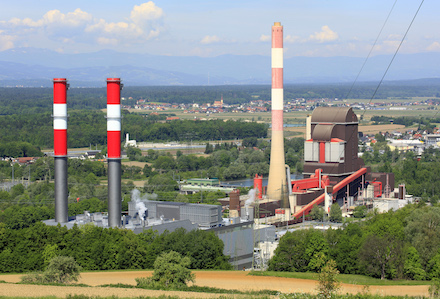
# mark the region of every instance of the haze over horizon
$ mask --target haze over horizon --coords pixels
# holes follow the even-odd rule
[[[0,13],[0,66],[4,71],[0,76],[0,81],[8,81],[5,86],[16,86],[17,80],[46,79],[60,75],[83,81],[92,81],[104,76],[120,76],[137,85],[267,84],[270,80],[271,27],[276,20],[284,26],[285,82],[352,82],[360,69],[394,3],[394,8],[362,74],[358,81],[378,80],[382,75],[420,4],[418,0],[393,0],[351,1],[347,0],[279,1],[221,1],[200,0],[178,1],[85,1],[63,2],[48,0],[38,4],[30,0],[3,3]],[[399,80],[440,77],[440,70],[435,67],[440,61],[440,35],[436,12],[440,10],[440,2],[425,1],[404,42],[386,80]]]
[[[296,56],[323,57],[341,56],[366,57],[395,0],[351,1],[347,0],[279,1],[212,1],[200,0],[178,1],[87,1],[83,0],[64,2],[50,0],[37,3],[31,0],[23,0],[3,3],[0,15],[0,51],[24,47],[47,49],[63,53],[85,53],[108,49],[131,53],[176,56],[192,56],[211,57],[228,54],[237,55],[270,55],[270,26],[277,20],[284,26],[285,58]],[[438,25],[436,12],[440,11],[440,2],[426,0],[400,51],[403,54],[430,52],[440,52],[440,34],[437,29]],[[403,0],[397,2],[394,9],[372,55],[390,54],[394,52],[420,3],[419,1]]]

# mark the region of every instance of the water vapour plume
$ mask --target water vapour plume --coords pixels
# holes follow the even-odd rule
[[[245,202],[246,215],[248,216],[249,214],[248,207],[255,201],[256,195],[256,189],[251,189],[250,191],[249,189],[248,195],[249,197]]]
[[[252,204],[255,200],[256,196],[256,191],[258,190],[254,189],[250,189],[248,193],[249,197],[245,202],[245,207],[247,207]]]
[[[135,189],[134,188],[131,192],[131,199],[136,202],[136,209],[138,212],[139,217],[143,220],[145,220],[145,213],[147,210],[146,206],[145,206],[144,202],[141,201],[140,192],[139,190]]]

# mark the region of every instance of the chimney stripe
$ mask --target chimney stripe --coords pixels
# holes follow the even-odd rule
[[[281,88],[282,90],[283,86],[283,69],[281,68],[272,68],[272,88],[274,89]]]
[[[271,63],[272,68],[283,68],[283,49],[281,48],[272,48]]]
[[[271,92],[271,97],[272,99],[271,104],[271,108],[273,111],[276,110],[283,110],[283,100],[282,102],[283,96],[283,89],[272,89]],[[281,116],[282,118],[282,115]]]

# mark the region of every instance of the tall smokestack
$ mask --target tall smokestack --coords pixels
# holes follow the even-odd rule
[[[55,184],[55,222],[62,223],[68,222],[68,198],[67,175],[67,106],[66,102],[68,85],[66,78],[53,78],[53,91],[54,95],[53,100],[54,137],[54,150]]]
[[[268,198],[277,200],[281,200],[281,208],[288,208],[288,194],[287,190],[285,166],[284,149],[283,122],[283,28],[280,22],[275,22],[272,28],[272,91],[271,95],[272,125],[271,150],[269,176],[268,180],[267,193]]]
[[[108,176],[108,223],[109,227],[119,227],[121,224],[121,116],[120,93],[122,87],[120,78],[107,78],[107,132]]]

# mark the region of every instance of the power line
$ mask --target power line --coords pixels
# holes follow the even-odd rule
[[[409,25],[394,54],[383,75],[374,92],[369,102],[370,105],[371,103],[371,102],[375,96],[390,68],[392,64],[406,37],[410,29],[422,6],[424,2],[424,0],[422,0],[412,20]],[[364,115],[366,110],[364,108],[364,114],[363,112],[362,116]]]
[[[345,98],[346,99],[348,99],[348,97],[357,81],[367,62],[372,52],[375,47],[380,36],[381,35],[384,28],[397,2],[397,0],[395,0],[395,1],[391,9],[388,14],[388,15],[379,32],[374,43],[373,44],[366,58],[365,59],[361,68],[352,84]]]
[[[372,104],[371,103],[389,70],[408,33],[424,2],[424,0],[422,0],[408,27],[395,52],[385,71],[374,92],[368,104]],[[397,1],[398,0],[396,0],[378,36],[379,37]],[[352,139],[354,135],[354,130],[348,139],[346,143]],[[337,166],[335,165],[331,167],[331,173]],[[363,114],[361,115],[361,119],[365,115],[366,109],[364,109]],[[373,48],[372,48],[369,53],[367,57],[368,60],[368,58]],[[365,60],[364,64],[361,69],[361,72],[365,64],[366,60]],[[359,73],[355,80],[356,83],[356,81],[360,73]],[[336,116],[336,112],[333,118],[334,120]],[[342,152],[339,157],[340,159],[342,156]],[[377,42],[377,38],[376,40],[375,44]],[[352,87],[355,84],[353,83]]]

